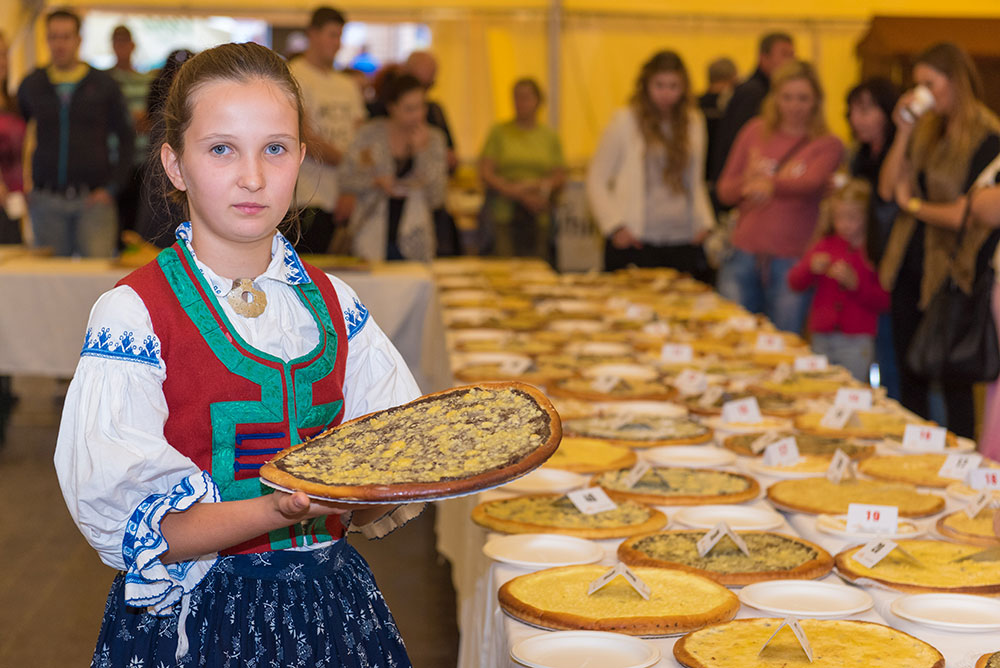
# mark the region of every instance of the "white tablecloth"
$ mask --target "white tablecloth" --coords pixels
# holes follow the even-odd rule
[[[479,502],[500,496],[496,491],[439,503],[437,526],[439,551],[453,562],[453,578],[459,603],[459,622],[461,635],[458,668],[517,668],[521,665],[510,659],[510,650],[518,641],[545,632],[507,616],[499,609],[496,592],[504,582],[530,571],[489,560],[480,550],[492,534],[471,522],[469,512]],[[973,668],[975,660],[982,654],[1000,649],[1000,633],[961,633],[940,631],[901,619],[891,612],[890,605],[902,594],[884,588],[866,587],[876,603],[872,609],[846,618],[882,623],[899,629],[931,644],[945,656],[947,668]],[[786,523],[776,531],[797,535],[818,544],[834,555],[852,543],[844,539],[819,532],[815,527],[815,516],[782,512]],[[672,652],[677,637],[650,640],[660,649],[662,657],[655,668],[678,667]],[[604,564],[613,565],[619,540],[599,541],[605,548]],[[773,616],[743,605],[736,618]],[[851,586],[832,573],[822,580],[847,587]],[[755,474],[764,489],[776,480]],[[945,512],[956,510],[963,505],[950,498]],[[759,499],[748,504],[771,507],[765,499]],[[660,507],[671,518],[677,507]],[[933,527],[936,517],[920,521]],[[745,470],[746,461],[741,459],[737,468]]]
[[[75,370],[90,310],[96,299],[130,271],[103,259],[9,257],[0,263],[0,374],[71,377]],[[428,392],[447,388],[452,384],[444,338],[441,310],[430,272],[420,264],[379,265],[371,272],[345,272],[340,276],[354,288],[375,319],[397,347],[411,369],[422,390]]]

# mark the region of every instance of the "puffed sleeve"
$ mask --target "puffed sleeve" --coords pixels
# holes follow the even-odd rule
[[[197,501],[218,502],[220,494],[210,476],[167,443],[162,432],[169,410],[161,387],[167,371],[160,355],[160,345],[143,302],[130,287],[118,287],[102,296],[93,307],[78,368],[68,389],[54,457],[56,471],[71,517],[105,564],[126,571],[125,603],[138,607],[151,606],[153,613],[162,613],[199,583],[217,559],[216,553],[189,561],[165,565],[158,559],[168,548],[160,530],[160,521],[169,512],[184,511]]]
[[[390,340],[378,326],[354,291],[340,279],[330,276],[343,310],[348,337],[348,355],[344,382],[345,420],[406,403],[420,396],[421,392],[405,362]],[[376,521],[360,526],[351,525],[350,532],[360,532],[368,538],[381,538],[402,526],[422,512],[426,504],[414,503],[387,508],[386,513]]]

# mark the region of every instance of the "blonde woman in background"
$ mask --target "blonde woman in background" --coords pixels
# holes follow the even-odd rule
[[[891,314],[900,371],[902,405],[919,415],[929,417],[929,381],[914,374],[904,361],[925,307],[950,275],[958,285],[969,291],[977,275],[986,267],[996,243],[996,234],[982,226],[972,225],[966,233],[952,265],[951,256],[956,247],[957,233],[966,205],[966,195],[979,175],[1000,152],[1000,121],[981,101],[982,84],[971,58],[955,44],[943,43],[930,47],[918,56],[912,73],[915,82],[929,90],[933,98],[930,108],[915,120],[910,112],[915,96],[912,90],[901,96],[893,115],[897,132],[880,171],[878,194],[884,199],[895,198],[902,211],[894,223],[880,267],[881,282],[892,292]],[[941,387],[946,409],[946,426],[960,436],[973,437],[974,409],[970,382],[944,380]]]
[[[587,177],[587,193],[592,212],[605,238],[605,269],[613,270],[632,264],[645,267],[668,266],[686,272],[702,280],[710,281],[711,277],[701,244],[715,223],[704,179],[706,140],[705,120],[693,104],[687,70],[680,56],[672,51],[662,51],[655,54],[642,66],[628,107],[617,112],[606,128],[589,166]]]
[[[738,220],[731,239],[733,248],[720,269],[718,287],[721,294],[755,313],[764,313],[779,329],[797,333],[802,331],[811,295],[792,291],[787,280],[788,272],[804,253],[813,237],[818,220],[820,203],[843,156],[843,145],[829,130],[822,111],[823,91],[813,66],[794,59],[780,67],[773,75],[771,89],[763,104],[761,115],[748,122],[738,136],[717,184],[717,196],[724,205],[738,206]]]

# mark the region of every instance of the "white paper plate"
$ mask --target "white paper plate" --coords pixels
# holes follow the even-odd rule
[[[672,466],[692,468],[718,467],[732,465],[736,459],[735,454],[728,450],[708,445],[694,446],[661,446],[642,451],[641,456],[657,466]]]
[[[648,366],[633,364],[600,364],[582,370],[582,374],[589,378],[599,378],[603,376],[613,376],[628,379],[634,379],[650,381],[660,377],[656,370]]]
[[[749,506],[731,505],[704,505],[684,507],[673,516],[675,520],[685,525],[693,528],[710,529],[714,527],[721,521],[726,521],[734,530],[756,530],[761,531],[773,529],[781,526],[784,520],[780,514],[767,509]]]
[[[599,544],[582,538],[553,534],[516,534],[492,538],[482,548],[484,554],[494,560],[525,568],[544,568],[595,563],[605,557],[605,551]]]
[[[1000,601],[995,599],[971,595],[939,593],[904,595],[893,601],[891,605],[892,612],[901,618],[934,628],[948,631],[967,632],[983,632],[1000,630]]]
[[[800,471],[785,469],[778,467],[773,467],[765,466],[761,458],[754,458],[748,462],[748,468],[755,473],[781,479],[798,479],[816,477],[823,477],[825,474],[825,470],[812,472],[808,471]]]
[[[547,328],[553,331],[573,333],[594,333],[605,329],[604,323],[596,320],[576,319],[570,319],[568,320],[555,320],[550,322]]]
[[[510,340],[511,336],[511,332],[507,330],[486,328],[456,330],[450,333],[452,340],[456,343],[460,343],[490,341],[504,342]]]
[[[668,402],[660,401],[622,401],[618,402],[597,402],[592,405],[599,414],[608,414],[628,416],[653,416],[671,418],[678,417],[686,417],[688,412],[685,407]]]
[[[785,418],[779,418],[767,416],[763,416],[761,422],[756,424],[744,423],[729,423],[722,420],[720,416],[712,416],[701,419],[703,423],[712,428],[720,435],[748,433],[752,433],[775,430],[784,430],[792,428],[792,421]]]
[[[530,668],[646,668],[659,662],[660,652],[656,646],[642,639],[621,634],[592,631],[560,631],[537,635],[518,642],[511,650],[511,658]]]
[[[742,603],[767,613],[788,616],[826,619],[842,617],[862,612],[872,607],[873,598],[861,588],[847,587],[842,584],[802,580],[777,580],[751,584],[744,587],[737,594]]]
[[[846,531],[846,515],[836,515],[820,514],[815,519],[815,526],[818,531],[827,534],[854,541],[864,540],[872,538],[887,538],[892,540],[916,538],[926,534],[926,528],[923,524],[906,519],[900,519],[898,523],[898,532],[891,534],[855,533]]]
[[[559,469],[539,468],[530,473],[507,484],[500,488],[503,491],[515,492],[519,494],[560,493],[583,487],[588,483],[590,476],[586,476],[576,473]]]

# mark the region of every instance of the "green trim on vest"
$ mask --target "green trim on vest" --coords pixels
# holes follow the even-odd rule
[[[336,363],[339,340],[322,295],[313,282],[295,286],[298,297],[311,314],[319,331],[326,334],[314,348],[306,354],[287,362],[251,347],[233,327],[224,312],[207,303],[192,280],[192,275],[207,296],[215,294],[183,243],[160,252],[157,262],[184,311],[194,324],[215,356],[230,372],[258,385],[261,390],[261,401],[215,402],[210,407],[212,430],[212,477],[218,487],[223,501],[249,499],[274,492],[261,484],[258,478],[235,480],[236,429],[238,425],[283,422],[289,427],[291,445],[301,442],[299,430],[330,426],[343,408],[343,400],[312,406],[312,385],[332,372]],[[319,542],[333,539],[323,524],[326,518],[318,518],[304,526],[300,524],[270,532],[271,548],[278,549],[293,547],[291,532],[296,535],[296,546],[315,542],[310,534],[314,529]],[[250,358],[237,347],[236,342],[243,348],[268,361],[271,365]],[[311,359],[311,363],[294,369]]]

